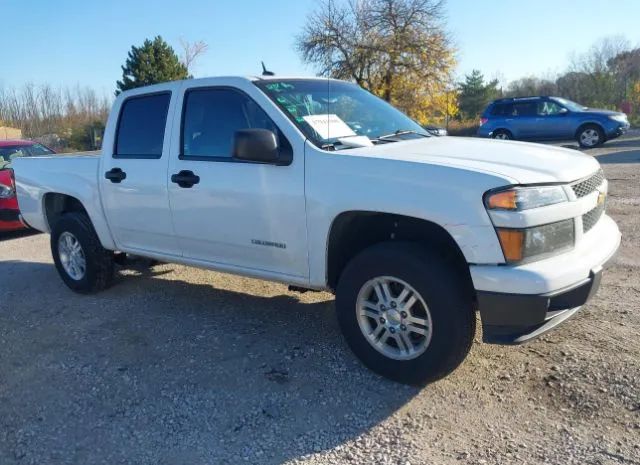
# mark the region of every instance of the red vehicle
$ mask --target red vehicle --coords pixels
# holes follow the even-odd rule
[[[51,149],[41,144],[32,141],[24,140],[0,140],[0,232],[11,231],[22,229],[26,227],[24,223],[20,220],[19,211],[17,200],[15,193],[15,185],[13,171],[11,168],[11,161],[17,157],[24,157],[44,155],[50,155],[54,153]]]

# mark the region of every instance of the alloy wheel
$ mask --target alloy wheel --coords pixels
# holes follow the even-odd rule
[[[600,140],[600,134],[596,129],[590,128],[583,131],[580,136],[580,140],[583,146],[592,147],[598,144]]]
[[[432,322],[429,310],[422,296],[409,284],[398,278],[387,276],[381,276],[368,281],[362,287],[358,295],[356,303],[357,320],[360,328],[367,341],[379,352],[387,357],[397,360],[411,360],[423,354],[431,342],[432,332]]]
[[[74,280],[79,281],[86,275],[86,259],[80,243],[76,237],[72,233],[65,231],[60,236],[58,240],[58,252],[61,264],[66,273]]]

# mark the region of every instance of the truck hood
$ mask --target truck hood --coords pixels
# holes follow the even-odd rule
[[[434,164],[458,167],[462,169],[500,175],[515,184],[523,184],[553,182],[570,182],[589,176],[599,169],[599,163],[592,157],[575,150],[546,145],[509,141],[490,140],[474,138],[444,137],[431,137],[376,145],[372,147],[366,147],[342,150],[337,153],[427,164]]]

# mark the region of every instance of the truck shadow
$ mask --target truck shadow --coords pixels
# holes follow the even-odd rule
[[[181,281],[174,265],[123,272],[116,287],[94,296],[78,296],[63,286],[51,264],[0,261],[2,308],[0,312],[0,393],[0,415],[11,452],[27,461],[46,463],[53,457],[43,455],[63,444],[75,444],[78,457],[67,457],[71,462],[130,461],[137,463],[280,463],[336,447],[370,430],[408,402],[420,390],[386,381],[361,366],[345,346],[335,319],[333,300],[327,293],[294,295],[281,286],[237,278],[229,279],[217,273],[197,274],[195,279],[212,280],[217,285]],[[243,288],[252,283],[251,290],[260,289],[261,296],[242,293]],[[26,438],[18,433],[25,430],[36,432]]]

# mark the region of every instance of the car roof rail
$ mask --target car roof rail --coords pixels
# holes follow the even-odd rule
[[[524,96],[510,97],[498,99],[495,100],[491,103],[500,103],[513,102],[521,100],[528,100],[544,98],[549,98],[549,96],[543,95],[538,95],[534,96]]]

